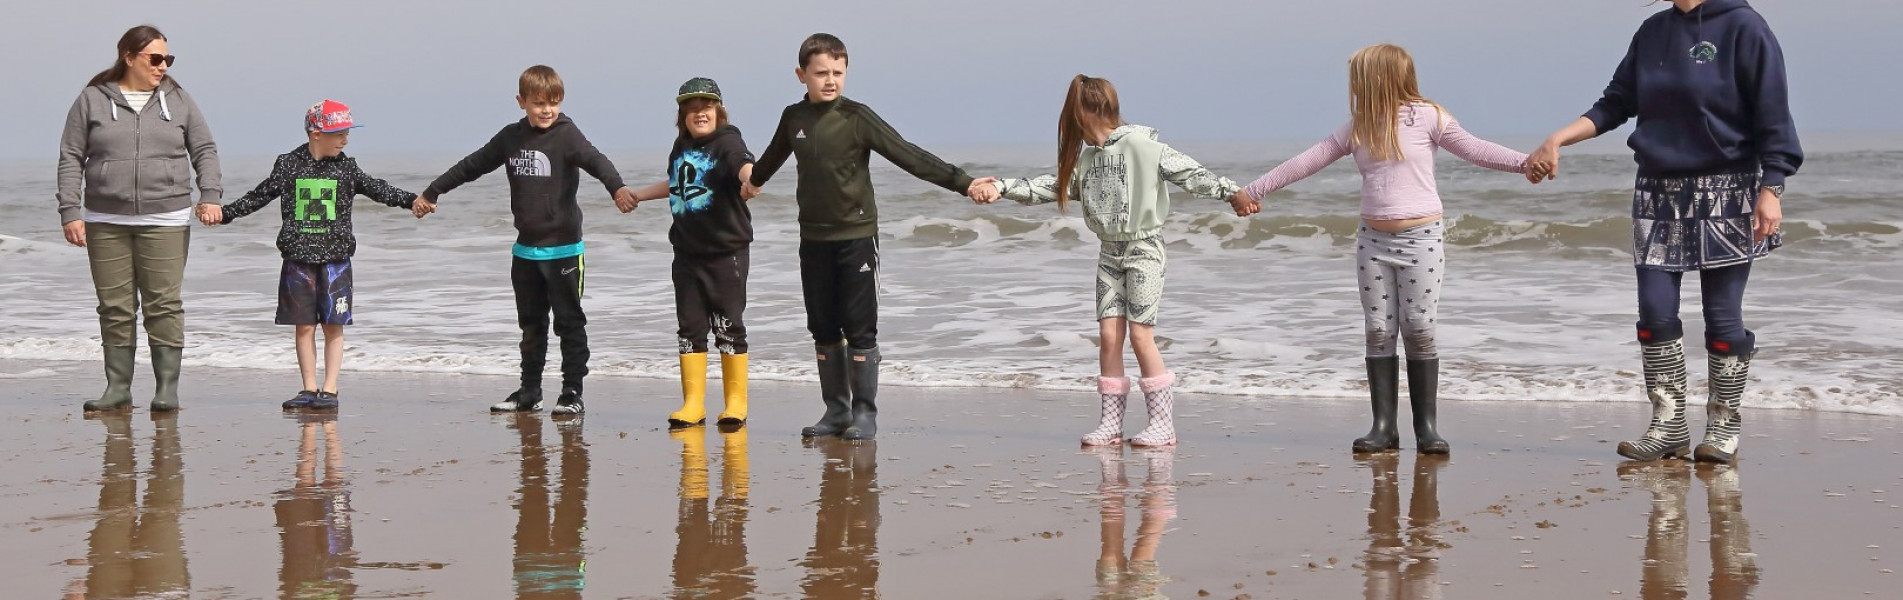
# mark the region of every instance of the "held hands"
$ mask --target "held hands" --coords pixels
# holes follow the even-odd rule
[[[977,204],[988,204],[997,200],[1001,195],[997,183],[999,178],[993,177],[983,177],[985,178],[974,179],[968,188],[966,195]]]
[[[1557,169],[1559,160],[1558,143],[1549,139],[1533,152],[1529,156],[1525,164],[1525,175],[1529,183],[1536,184],[1546,180],[1556,179]]]
[[[625,186],[615,191],[613,197],[616,207],[623,213],[629,213],[636,209],[636,207],[640,201],[635,192],[631,187]]]
[[[1230,202],[1236,215],[1240,217],[1247,217],[1254,214],[1259,213],[1261,209],[1260,202],[1249,197],[1246,192],[1239,190],[1231,197]]]
[[[761,194],[761,188],[749,182],[743,182],[741,189],[741,198],[744,200],[750,200]]]
[[[203,204],[199,204],[196,211],[198,219],[206,226],[216,226],[222,224],[223,219],[221,206],[216,204],[207,203]]]
[[[427,215],[436,211],[436,204],[430,200],[419,195],[413,202],[412,211],[415,217],[419,219],[423,218]]]
[[[1760,242],[1771,235],[1779,232],[1782,220],[1781,203],[1781,198],[1770,190],[1761,188],[1757,204],[1752,217],[1754,236],[1754,242]]]

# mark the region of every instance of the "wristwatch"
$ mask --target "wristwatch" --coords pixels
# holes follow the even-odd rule
[[[1784,192],[1785,186],[1783,185],[1767,185],[1762,188],[1771,191],[1774,196],[1781,200],[1782,193]]]

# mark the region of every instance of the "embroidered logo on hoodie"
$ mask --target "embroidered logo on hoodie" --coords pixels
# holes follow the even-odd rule
[[[510,160],[513,174],[519,176],[550,177],[553,173],[548,157],[539,150],[520,150],[518,157]]]
[[[1706,64],[1717,59],[1718,49],[1716,45],[1708,41],[1701,41],[1689,50],[1690,57],[1698,64]]]

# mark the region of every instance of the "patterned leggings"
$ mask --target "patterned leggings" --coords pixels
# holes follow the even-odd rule
[[[1397,357],[1396,340],[1397,334],[1406,342],[1408,359],[1437,359],[1434,331],[1439,293],[1445,271],[1443,222],[1439,220],[1392,233],[1384,232],[1362,225],[1357,236],[1358,285],[1364,310],[1367,354],[1370,358]]]

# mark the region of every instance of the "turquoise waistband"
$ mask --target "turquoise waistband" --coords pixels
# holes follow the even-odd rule
[[[555,260],[579,256],[584,253],[584,242],[577,242],[573,244],[549,247],[538,247],[526,246],[519,243],[514,244],[512,250],[513,256],[529,260]]]

